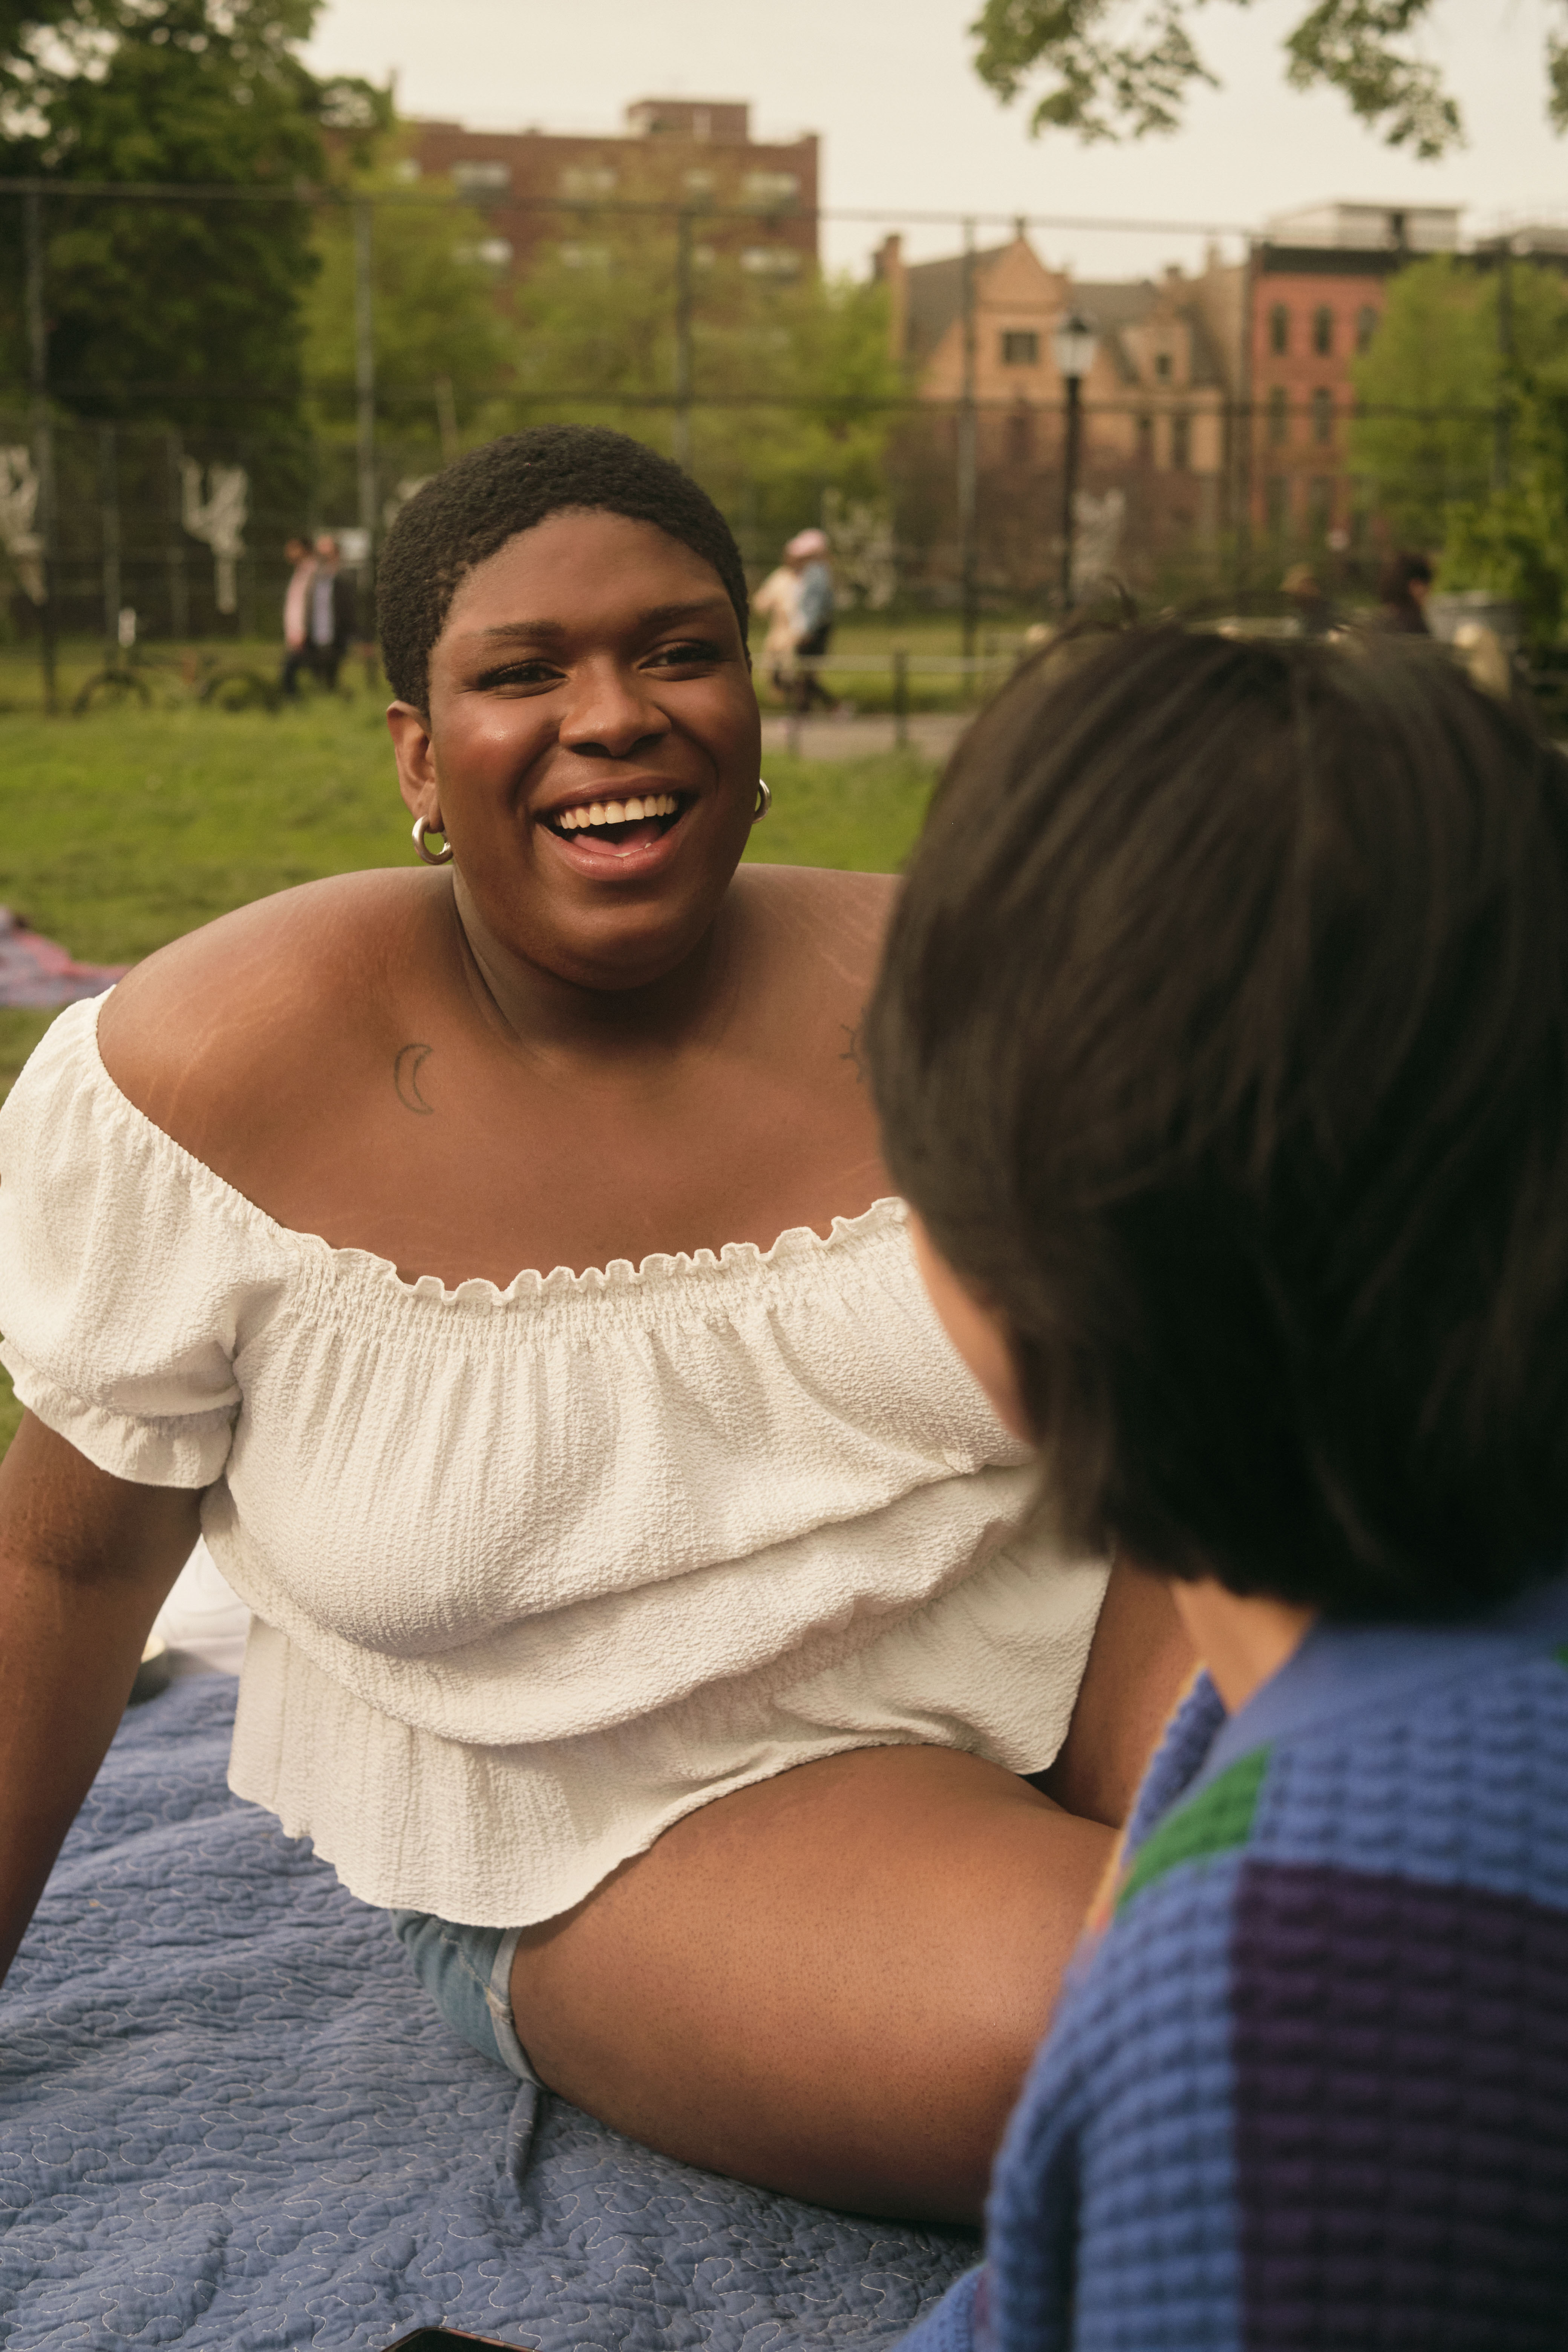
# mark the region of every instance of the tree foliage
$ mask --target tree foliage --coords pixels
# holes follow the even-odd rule
[[[792,282],[760,281],[722,255],[694,266],[691,340],[691,468],[749,540],[765,543],[816,519],[826,491],[856,503],[882,497],[887,438],[906,385],[891,352],[884,289],[805,273]],[[622,233],[614,245],[573,240],[534,271],[518,299],[517,384],[521,421],[565,418],[614,425],[668,452],[675,446],[671,394],[677,381],[677,260],[668,230]]]
[[[1518,604],[1527,641],[1537,647],[1561,644],[1568,631],[1568,370],[1561,363],[1553,370],[1521,368],[1509,385],[1508,480],[1487,499],[1462,502],[1450,511],[1441,573],[1444,587],[1482,586]]]
[[[1175,131],[1193,83],[1216,84],[1195,46],[1189,24],[1202,0],[986,0],[972,26],[977,74],[1008,104],[1042,77],[1047,84],[1031,112],[1031,130],[1068,129],[1084,141],[1120,140]],[[1316,0],[1285,39],[1287,80],[1300,90],[1321,86],[1339,90],[1357,118],[1380,132],[1385,142],[1429,160],[1451,151],[1464,135],[1459,106],[1416,44],[1436,0]],[[1556,130],[1568,129],[1568,0],[1549,0],[1565,21],[1548,34],[1546,51],[1548,112]]]
[[[1483,271],[1454,257],[1434,256],[1409,266],[1391,281],[1384,317],[1371,349],[1352,363],[1359,411],[1351,427],[1350,459],[1366,497],[1405,543],[1436,548],[1444,543],[1456,506],[1487,499],[1499,467],[1502,427],[1521,370],[1533,379],[1560,366],[1568,308],[1563,281],[1554,271],[1516,260],[1508,270],[1506,315],[1501,310],[1503,280],[1497,267]]]
[[[485,257],[486,227],[479,214],[454,203],[450,183],[426,178],[412,189],[389,160],[353,173],[344,184],[346,200],[321,206],[314,233],[317,273],[306,300],[306,374],[309,420],[325,440],[351,438],[355,428],[356,260],[353,197],[383,198],[372,212],[372,299],[378,414],[388,425],[448,444],[459,435],[473,439],[497,428],[494,400],[511,380],[515,333],[498,296],[496,268]]]
[[[278,428],[299,412],[305,299],[317,266],[307,192],[328,176],[327,127],[368,137],[386,107],[366,86],[317,81],[297,54],[317,15],[320,0],[34,0],[0,16],[0,170],[50,181],[44,211],[50,389],[58,403],[80,415],[238,431]],[[82,183],[123,181],[207,187],[252,183],[279,191],[279,199],[122,200],[84,192]],[[15,387],[26,373],[20,236],[5,237],[5,372]]]
[[[1520,259],[1483,270],[1451,257],[1433,257],[1405,268],[1393,281],[1378,339],[1352,368],[1359,411],[1351,429],[1350,457],[1366,497],[1402,542],[1441,551],[1444,585],[1488,587],[1520,603],[1529,636],[1538,642],[1557,638],[1568,620],[1568,288],[1556,271]]]

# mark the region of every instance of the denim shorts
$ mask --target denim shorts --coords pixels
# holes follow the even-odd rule
[[[510,1990],[510,1969],[521,1931],[464,1926],[414,1910],[392,1910],[387,1915],[413,1965],[415,1975],[450,2027],[487,2057],[500,2063],[522,2083],[539,2083],[514,2030]]]

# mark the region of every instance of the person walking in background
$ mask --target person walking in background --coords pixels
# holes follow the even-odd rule
[[[1307,636],[1321,636],[1328,634],[1332,625],[1332,613],[1331,605],[1314,569],[1307,563],[1295,563],[1286,572],[1281,583],[1282,593],[1290,601],[1300,633]]]
[[[1377,626],[1395,634],[1431,635],[1424,609],[1430,591],[1434,570],[1428,557],[1416,551],[1401,551],[1392,558],[1382,574]]]
[[[768,626],[763,650],[763,658],[774,690],[787,705],[793,700],[796,678],[795,657],[800,597],[800,575],[786,553],[784,557],[756,591],[752,600],[753,611],[767,618]]]
[[[339,669],[353,636],[355,603],[353,583],[342,574],[338,541],[330,534],[321,534],[315,542],[315,563],[309,591],[310,665],[324,688],[331,693],[336,689]]]
[[[284,657],[280,676],[280,690],[285,697],[297,698],[299,669],[310,665],[310,589],[315,568],[315,558],[309,541],[297,534],[286,541],[285,554],[291,567],[283,604]]]
[[[798,533],[786,546],[785,556],[796,577],[797,594],[795,649],[799,667],[795,688],[795,709],[800,715],[808,715],[815,703],[831,711],[836,706],[811,664],[826,656],[831,640],[836,607],[833,576],[828,560],[830,543],[825,532],[814,527]]]

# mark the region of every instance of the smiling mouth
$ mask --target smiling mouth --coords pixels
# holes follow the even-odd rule
[[[662,792],[617,799],[593,800],[555,811],[543,821],[548,828],[560,838],[589,845],[624,849],[649,845],[669,833],[691,803],[689,794]]]

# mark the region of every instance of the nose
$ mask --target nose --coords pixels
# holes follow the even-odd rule
[[[559,739],[563,746],[584,755],[624,759],[670,731],[670,722],[639,674],[608,659],[585,665],[574,674],[569,702],[560,725]]]

